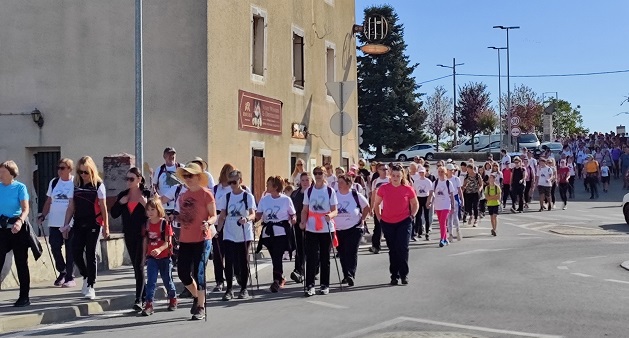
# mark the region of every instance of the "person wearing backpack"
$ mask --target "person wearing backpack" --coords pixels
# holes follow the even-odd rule
[[[48,218],[49,237],[50,245],[56,270],[60,273],[59,274],[53,285],[67,288],[76,286],[74,279],[74,264],[72,252],[73,233],[72,229],[68,234],[68,238],[64,239],[60,229],[64,226],[65,217],[68,206],[69,200],[73,195],[74,187],[72,171],[74,168],[74,163],[71,159],[65,158],[61,158],[57,165],[57,170],[58,176],[51,180],[48,187],[47,198],[43,208],[42,213],[37,220],[40,225]],[[65,244],[65,259],[62,253],[62,248]]]
[[[217,231],[213,225],[216,221],[216,203],[212,192],[206,188],[208,177],[197,163],[188,163],[185,167],[177,169],[176,174],[180,180],[185,182],[187,190],[179,196],[177,203],[180,207],[180,212],[177,218],[181,228],[179,254],[177,265],[178,274],[181,281],[192,296],[193,300],[190,312],[192,316],[191,320],[201,320],[205,318],[206,292],[206,268],[211,248],[211,240]]]
[[[412,184],[418,199],[419,207],[418,212],[415,218],[414,223],[413,236],[412,234],[411,240],[415,240],[415,231],[420,238],[425,233],[425,239],[429,241],[430,227],[431,226],[430,219],[431,215],[430,214],[429,202],[433,191],[433,184],[431,180],[426,177],[426,170],[423,166],[418,168],[418,177],[414,179]],[[422,216],[424,219],[425,227],[422,222]]]
[[[223,231],[223,251],[225,263],[226,290],[222,298],[225,302],[233,299],[234,295],[232,288],[234,274],[237,274],[237,282],[240,287],[238,295],[238,299],[249,299],[249,294],[247,288],[247,284],[250,271],[249,266],[250,250],[254,240],[253,223],[255,219],[256,204],[254,196],[242,188],[242,173],[238,170],[234,170],[228,174],[228,182],[232,190],[220,199],[217,204],[217,208],[221,210],[218,222],[218,226],[217,230]]]
[[[373,209],[372,212],[375,216],[376,211],[375,208],[375,198],[378,190],[381,186],[389,183],[389,178],[388,173],[389,167],[383,163],[379,163],[377,166],[377,173],[379,176],[373,180],[372,184],[372,188],[371,205]],[[372,239],[372,245],[369,249],[369,251],[375,254],[379,253],[381,249],[381,244],[382,230],[379,219],[374,216],[374,225]]]
[[[449,213],[453,212],[456,213],[455,206],[456,206],[454,196],[454,188],[451,182],[446,175],[446,169],[442,166],[438,166],[437,173],[438,171],[438,177],[434,184],[432,198],[429,204],[433,206],[439,223],[440,231],[440,241],[439,246],[442,247],[449,244],[448,240],[447,225],[449,217]]]
[[[147,222],[143,228],[142,233],[144,238],[143,245],[143,257],[142,261],[146,263],[147,276],[146,287],[146,302],[142,311],[142,316],[151,316],[154,312],[154,297],[158,274],[161,276],[169,300],[167,309],[170,311],[176,310],[178,305],[176,295],[176,291],[172,276],[172,242],[173,230],[170,224],[165,218],[165,213],[161,201],[157,199],[152,199],[147,201],[145,209],[146,209]]]
[[[262,219],[261,237],[258,248],[258,253],[261,249],[262,245],[266,246],[271,257],[273,270],[273,281],[270,287],[270,292],[277,293],[279,289],[284,287],[286,280],[284,277],[283,260],[283,255],[285,251],[292,251],[295,246],[292,227],[296,224],[296,211],[291,198],[283,194],[284,182],[280,176],[271,176],[266,180],[267,195],[262,198],[259,203],[256,214],[256,222]]]
[[[343,283],[354,286],[356,274],[358,255],[358,250],[362,233],[362,226],[364,221],[369,214],[370,210],[368,201],[364,196],[352,188],[352,180],[350,176],[346,175],[341,175],[337,177],[338,187],[337,197],[338,203],[338,214],[335,218],[335,223],[338,240],[338,245],[337,249],[343,273]]]
[[[476,227],[478,223],[480,193],[482,192],[483,184],[483,180],[480,174],[476,171],[476,167],[471,163],[466,165],[467,176],[466,174],[463,185],[465,207],[466,213],[469,217],[468,221],[468,225],[472,223],[472,216],[474,216],[474,221],[473,226]],[[459,234],[459,241],[461,236]]]
[[[176,174],[177,169],[184,166],[176,161],[176,150],[172,147],[166,147],[163,152],[164,163],[158,167],[160,168],[154,172],[152,179],[154,191],[160,195],[164,195],[171,189],[178,184],[184,183],[178,180]],[[174,202],[170,201],[163,206],[168,216],[172,215],[174,208]]]
[[[453,164],[446,165],[448,181],[452,187],[452,191],[454,198],[457,203],[448,215],[448,221],[447,225],[449,236],[449,242],[452,242],[454,237],[453,228],[456,228],[458,240],[462,240],[462,236],[460,230],[460,222],[459,222],[461,210],[465,208],[465,201],[462,197],[463,193],[462,185],[459,177],[454,175],[456,168]]]
[[[294,259],[295,263],[294,269],[290,276],[291,279],[296,283],[303,283],[305,275],[304,272],[305,252],[304,243],[305,235],[304,230],[298,227],[293,227],[295,232],[296,254]],[[296,212],[296,224],[301,224],[301,217],[304,205],[303,204],[305,192],[309,189],[312,184],[312,179],[309,172],[302,172],[300,179],[300,184],[296,190],[290,195]]]
[[[525,187],[525,183],[527,179],[527,173],[526,169],[522,166],[522,162],[519,156],[515,156],[513,160],[514,166],[510,179],[510,185],[512,202],[511,213],[517,213],[515,212],[522,213],[524,210],[524,204],[525,200],[524,195]],[[519,205],[516,211],[516,203]]]
[[[319,294],[324,295],[329,294],[330,272],[330,252],[335,230],[335,225],[333,221],[337,214],[337,197],[335,191],[326,184],[325,173],[324,167],[318,166],[313,169],[313,174],[315,178],[315,184],[307,189],[304,196],[300,227],[305,231],[306,275],[306,287],[305,296],[308,297],[315,295],[315,278],[317,267],[320,269],[320,287]]]
[[[145,188],[145,180],[140,171],[137,167],[131,167],[126,174],[127,189],[119,193],[111,209],[111,216],[115,219],[121,217],[125,245],[130,258],[134,272],[136,285],[135,292],[135,301],[133,307],[135,311],[142,311],[146,298],[144,267],[145,252],[143,248],[144,239],[143,234],[147,219],[145,207],[151,192]]]
[[[100,234],[106,240],[109,236],[109,222],[106,201],[106,189],[99,175],[97,167],[93,159],[88,156],[84,156],[77,162],[77,166],[73,196],[69,200],[64,225],[61,229],[64,238],[69,238],[70,229],[74,231],[73,248],[73,257],[75,264],[83,278],[82,292],[86,299],[96,299],[95,288],[97,264],[96,257],[96,248]]]
[[[501,191],[501,189],[497,183],[496,185],[496,176],[490,175],[488,184],[485,188],[485,194],[487,201],[487,206],[492,228],[491,233],[493,236],[497,236],[496,232],[497,226],[497,219],[499,211]]]

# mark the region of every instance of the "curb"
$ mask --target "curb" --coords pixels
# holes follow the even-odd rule
[[[87,302],[69,306],[39,310],[32,313],[11,315],[0,318],[0,333],[5,333],[32,328],[44,324],[50,324],[68,321],[87,316],[102,314],[108,311],[119,310],[130,307],[134,300],[134,294],[115,297]]]
[[[628,270],[629,272],[629,261],[625,261],[619,265],[626,270]]]

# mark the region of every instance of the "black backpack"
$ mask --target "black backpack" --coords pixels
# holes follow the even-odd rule
[[[447,179],[445,179],[447,188],[449,194],[451,195],[451,191],[450,186],[451,184],[449,180]],[[435,179],[434,186],[433,190],[434,188],[435,190],[439,181],[438,178],[436,181]]]
[[[308,198],[310,201],[310,199],[314,185],[313,185],[308,188],[307,193]],[[327,190],[329,199],[331,199],[331,196],[333,192],[333,189],[330,187],[326,185]]]
[[[245,190],[243,190],[243,199],[242,201],[245,206],[245,210],[247,213],[249,209],[248,206],[248,202],[247,197],[249,193]],[[230,192],[231,193],[227,193],[226,198],[225,210],[227,213],[227,209],[229,205],[229,201],[232,193]]]

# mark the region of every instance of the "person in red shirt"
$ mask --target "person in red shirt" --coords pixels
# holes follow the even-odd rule
[[[391,165],[390,183],[381,186],[377,191],[375,198],[375,204],[374,208],[376,216],[382,226],[382,230],[389,249],[389,255],[391,279],[391,285],[397,285],[399,279],[403,285],[408,284],[408,278],[409,268],[408,264],[409,250],[409,245],[412,229],[412,220],[414,220],[419,208],[419,204],[413,187],[409,185],[405,178],[406,177],[402,165]],[[383,210],[379,209],[381,204],[383,204]]]
[[[142,316],[149,316],[154,313],[153,304],[158,272],[161,276],[163,283],[167,290],[169,300],[168,311],[173,311],[177,309],[176,289],[172,277],[172,265],[171,254],[173,230],[171,225],[165,218],[165,211],[160,200],[156,199],[152,199],[147,201],[145,209],[148,220],[145,227],[141,230],[144,238],[143,247],[147,269],[146,300],[145,306],[142,312]]]
[[[512,169],[510,163],[506,163],[507,167],[506,167],[502,169],[503,181],[503,185],[502,190],[503,194],[502,199],[503,208],[506,208],[507,199],[511,194],[510,187],[511,187],[510,183],[511,181]]]
[[[570,178],[570,168],[568,167],[565,159],[560,160],[560,166],[558,170],[558,181],[560,193],[560,196],[564,204],[563,210],[566,210],[567,206],[567,194],[570,186],[569,182]]]

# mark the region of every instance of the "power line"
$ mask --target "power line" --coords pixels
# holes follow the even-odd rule
[[[439,80],[450,77],[453,75],[451,74],[437,78],[425,81],[420,82],[417,84],[422,84],[431,82]]]
[[[526,75],[512,75],[509,77],[518,78],[532,78],[555,77],[565,77],[584,76],[605,75],[610,74],[625,73],[629,72],[629,68],[625,70],[604,71],[600,72],[579,73],[557,74],[548,74]],[[496,77],[499,75],[491,74],[477,74],[461,73],[457,73],[457,75],[465,76],[482,77]],[[506,77],[504,74],[502,77]]]

